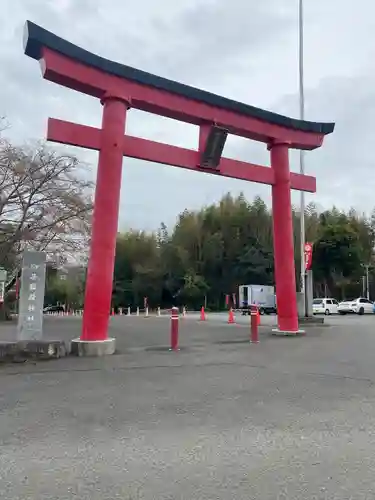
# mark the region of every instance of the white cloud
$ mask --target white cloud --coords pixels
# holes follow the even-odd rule
[[[22,54],[22,31],[25,20],[29,19],[71,41],[105,57],[262,107],[294,116],[298,115],[298,35],[297,0],[246,0],[181,0],[177,2],[170,0],[127,2],[116,0],[2,0],[3,20],[0,31],[0,115],[5,113],[12,124],[10,135],[16,141],[44,138],[48,115],[100,127],[101,107],[96,100],[42,80],[37,63]],[[373,33],[374,4],[369,0],[348,0],[305,0],[305,47],[306,111],[308,119],[337,122],[337,129],[320,151],[307,154],[307,170],[317,176],[318,193],[307,198],[326,206],[356,207],[368,211],[373,208],[373,161],[370,143],[375,106],[374,76],[372,70],[375,48]],[[259,194],[269,199],[269,187],[188,172],[124,158],[120,226],[155,228],[161,220],[172,223],[180,211],[216,201],[228,190],[238,194],[242,189],[249,198]],[[127,131],[132,134],[188,147],[196,146],[197,130],[193,127],[132,110],[128,115]],[[268,154],[264,146],[232,137],[226,149],[227,155],[255,162],[268,163]],[[95,179],[97,154],[76,149],[77,154],[92,164],[92,174]],[[298,157],[292,153],[291,161],[293,170],[298,169]]]

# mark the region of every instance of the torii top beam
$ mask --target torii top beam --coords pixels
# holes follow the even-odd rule
[[[321,123],[298,120],[245,104],[127,66],[102,58],[71,43],[42,28],[27,20],[24,35],[25,54],[40,61],[44,78],[51,81],[101,99],[106,93],[113,93],[128,101],[131,107],[200,126],[207,124],[213,124],[227,129],[229,133],[269,144],[275,142],[284,142],[291,148],[311,150],[321,146],[325,135],[332,133],[334,129],[334,123]]]

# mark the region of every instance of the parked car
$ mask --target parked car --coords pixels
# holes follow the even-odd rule
[[[324,315],[337,314],[338,312],[338,303],[335,299],[329,298],[314,298],[313,301],[312,305],[313,309],[313,314],[326,314]]]
[[[43,309],[43,313],[50,313],[59,312],[63,312],[65,311],[64,306],[60,305],[52,305],[48,306]]]
[[[374,314],[374,303],[367,299],[359,297],[361,298],[350,299],[352,300],[346,300],[339,303],[338,310],[339,314],[343,315],[348,314],[357,314],[361,315],[366,314]]]

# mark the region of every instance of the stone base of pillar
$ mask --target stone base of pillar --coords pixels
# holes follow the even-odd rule
[[[275,328],[273,329],[272,330],[272,335],[277,336],[300,336],[305,334],[305,330],[302,330],[300,329],[296,331],[284,331],[277,329],[279,328]]]
[[[102,341],[86,341],[78,339],[73,339],[71,343],[71,354],[81,357],[99,357],[114,354],[116,345],[115,342],[115,338],[109,338]]]

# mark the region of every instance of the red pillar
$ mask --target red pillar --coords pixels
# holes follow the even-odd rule
[[[295,273],[294,254],[294,246],[292,212],[291,201],[291,188],[288,152],[289,148],[287,143],[274,143],[269,146],[271,154],[271,166],[274,172],[275,179],[275,183],[272,188],[273,229],[274,251],[275,275],[278,317],[278,329],[283,332],[289,332],[293,333],[298,331],[298,318]]]
[[[103,109],[101,138],[93,214],[91,244],[85,295],[83,323],[81,340],[88,341],[99,341],[107,339],[112,292],[113,273],[118,222],[123,154],[122,145],[125,129],[126,114],[128,106],[126,102],[108,94],[102,99]]]

